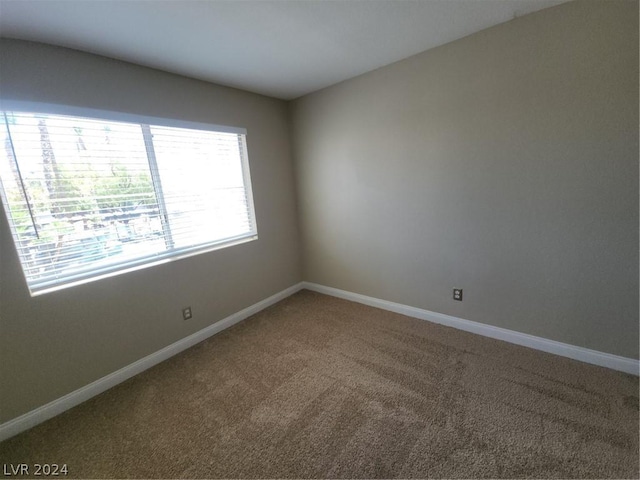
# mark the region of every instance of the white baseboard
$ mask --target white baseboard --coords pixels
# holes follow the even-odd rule
[[[419,319],[424,320],[492,338],[550,353],[623,372],[638,376],[640,372],[640,361],[633,359],[614,355],[543,338],[498,327],[488,325],[422,309],[321,285],[309,282],[302,282],[302,288],[394,312]]]
[[[0,425],[0,441],[10,438],[71,408],[144,371],[198,343],[236,324],[254,314],[278,302],[302,289],[307,289],[439,324],[554,354],[639,376],[640,361],[571,345],[451,316],[317,284],[308,282],[301,282],[238,312],[133,363],[47,404]]]
[[[164,348],[66,395],[7,422],[0,426],[0,441],[7,439],[55,416],[109,389],[204,340],[236,324],[254,314],[268,307],[301,290],[303,283],[299,283],[225,318]]]

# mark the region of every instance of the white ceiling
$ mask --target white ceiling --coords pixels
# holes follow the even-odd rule
[[[42,42],[77,49],[163,70],[284,99],[292,99],[525,14],[561,3],[565,0],[228,0],[0,0],[0,36]]]

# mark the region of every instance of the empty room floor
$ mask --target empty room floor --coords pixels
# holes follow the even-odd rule
[[[638,377],[494,340],[317,293],[303,290],[254,316],[57,417],[0,444],[0,457],[5,464],[66,463],[69,477],[98,478],[258,478],[480,478],[638,478]]]

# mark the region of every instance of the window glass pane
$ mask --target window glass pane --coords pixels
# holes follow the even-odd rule
[[[244,185],[242,156],[244,152],[240,136],[236,134],[198,131],[165,127],[152,127],[153,143],[172,235],[176,248],[188,247],[216,240],[235,237],[251,232],[253,228],[251,222],[247,198]]]
[[[4,132],[5,147],[2,162],[4,171],[11,170],[12,175],[3,174],[3,185],[8,177],[10,188],[5,190],[26,275],[31,280],[54,279],[107,264],[120,262],[125,258],[152,253],[163,248],[147,241],[151,231],[157,233],[158,210],[141,134],[135,125],[131,125],[68,117],[26,114],[7,115],[10,137]]]

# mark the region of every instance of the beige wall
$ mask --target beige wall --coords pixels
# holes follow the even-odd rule
[[[638,1],[587,1],[579,0],[523,17],[296,100],[292,106],[296,168],[305,280],[626,357],[638,359]],[[452,287],[464,288],[464,303],[452,301]]]
[[[301,275],[286,102],[189,79],[92,55],[31,43],[3,40],[0,44],[0,95],[4,98],[55,103],[244,127],[248,130],[247,138],[259,237],[256,241],[32,298],[27,291],[3,212],[0,222],[0,422],[8,420],[66,394],[300,281]],[[181,307],[192,305],[195,318],[186,322],[181,319]]]

